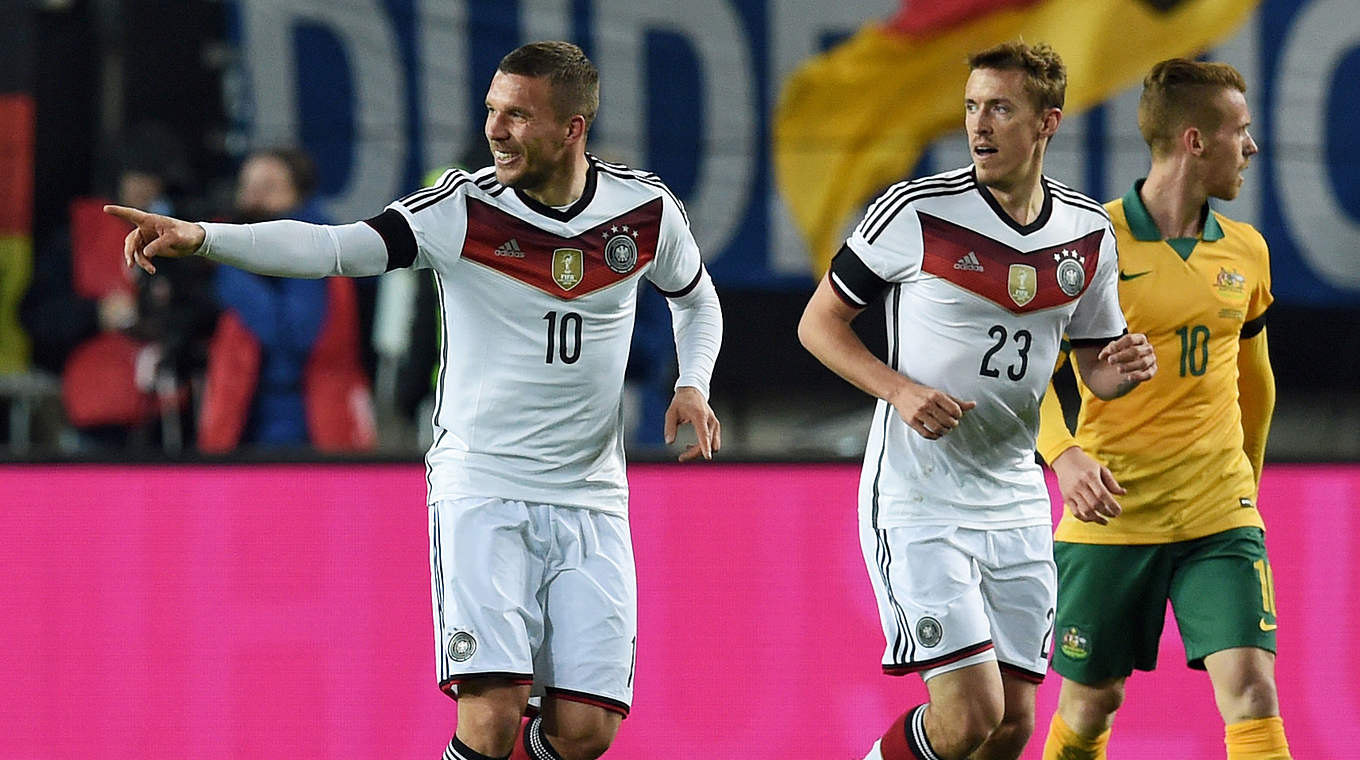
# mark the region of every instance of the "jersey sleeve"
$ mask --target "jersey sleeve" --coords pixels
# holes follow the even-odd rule
[[[923,259],[923,251],[919,218],[910,206],[898,209],[889,215],[883,210],[894,190],[890,191],[875,201],[832,261],[827,277],[833,290],[845,303],[855,308],[864,308],[879,297],[891,283],[905,281],[920,272]]]
[[[1258,269],[1255,277],[1246,315],[1247,326],[1244,326],[1244,337],[1248,337],[1248,326],[1254,328],[1253,334],[1259,331],[1266,311],[1273,301],[1271,290],[1271,277],[1268,247],[1263,237],[1255,228],[1247,226],[1254,238],[1253,247]]]
[[[909,204],[885,219],[877,219],[876,209],[887,200],[886,194],[872,205],[845,243],[871,271],[886,283],[904,282],[920,272],[923,259],[923,248],[920,221],[914,207]]]
[[[1127,332],[1127,325],[1118,300],[1117,270],[1117,245],[1113,228],[1107,224],[1104,229],[1096,271],[1091,284],[1079,299],[1067,329],[1068,338],[1073,345],[1111,340]]]
[[[462,170],[452,169],[445,172],[435,184],[390,203],[383,213],[364,221],[379,233],[388,249],[388,271],[401,268],[444,269],[460,258],[467,229],[466,192],[472,185],[472,176]]]
[[[698,246],[694,239],[682,205],[668,193],[662,193],[663,207],[657,253],[654,266],[648,269],[646,276],[666,298],[679,298],[687,295],[697,287],[704,273],[704,266]]]

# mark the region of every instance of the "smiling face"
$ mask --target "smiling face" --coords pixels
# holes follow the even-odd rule
[[[1015,69],[976,68],[970,73],[965,90],[965,123],[971,157],[980,183],[1006,192],[1018,187],[1027,180],[1036,181],[1042,170],[1042,161],[1047,140],[1055,132],[1062,113],[1058,108],[1038,109],[1034,99],[1024,88],[1025,73]]]
[[[561,117],[553,108],[549,79],[498,72],[493,77],[486,99],[485,133],[494,159],[497,180],[505,186],[517,188],[537,198],[555,195],[554,190],[566,179],[569,185],[573,158],[570,146],[575,116]]]
[[[1204,187],[1209,196],[1225,200],[1232,200],[1237,196],[1244,180],[1242,173],[1248,166],[1250,158],[1258,152],[1258,148],[1248,130],[1251,120],[1244,93],[1235,89],[1225,88],[1212,98],[1221,121],[1215,130],[1202,133],[1203,151],[1199,156],[1203,166]]]

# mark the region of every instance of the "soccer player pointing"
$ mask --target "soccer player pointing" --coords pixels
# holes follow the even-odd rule
[[[540,713],[524,730],[524,749],[532,759],[592,760],[605,752],[630,708],[637,641],[635,571],[627,517],[628,496],[619,410],[638,287],[644,277],[670,299],[681,376],[665,420],[668,441],[679,425],[692,424],[698,439],[679,458],[710,458],[721,444],[719,423],[705,399],[722,334],[721,310],[680,202],[655,175],[604,161],[586,152],[586,137],[598,104],[598,72],[576,45],[551,41],[522,46],[503,58],[487,92],[485,131],[495,166],[473,173],[451,169],[437,184],[404,197],[370,220],[337,227],[286,221],[249,225],[195,224],[115,206],[107,210],[137,225],[126,241],[125,261],[154,273],[154,258],[197,254],[265,274],[296,277],[365,276],[404,266],[434,270],[443,312],[443,352],[427,467],[435,638],[439,685],[459,702],[457,731],[444,753],[445,760],[483,760],[510,756],[529,699],[541,700]]]
[[[1061,121],[1067,74],[1051,48],[1011,42],[973,55],[963,101],[972,166],[893,186],[870,207],[811,298],[798,328],[801,341],[821,362],[878,400],[865,456],[859,496],[861,544],[879,606],[886,644],[881,665],[889,675],[922,674],[930,702],[905,712],[874,745],[868,759],[1018,758],[1032,732],[1037,685],[1047,670],[1056,592],[1048,492],[1034,457],[1039,408],[1064,332],[1072,337],[1079,371],[1097,395],[1114,399],[1155,375],[1157,360],[1144,335],[1127,333],[1116,296],[1117,251],[1108,216],[1098,203],[1043,175],[1044,152]],[[872,355],[849,324],[874,299],[885,303],[889,341],[886,363]]]
[[[1063,678],[1058,705],[1044,750],[1045,760],[1103,760],[1131,671],[1153,669],[1168,600],[1174,610],[1190,667],[1207,670],[1222,719],[1229,760],[1281,760],[1289,757],[1274,679],[1276,625],[1273,580],[1256,499],[1275,392],[1263,320],[1272,300],[1267,245],[1256,229],[1210,210],[1209,198],[1236,198],[1249,160],[1256,154],[1242,75],[1227,64],[1175,59],[1156,64],[1145,79],[1138,112],[1139,127],[1151,151],[1151,170],[1122,197],[1107,204],[1120,248],[1120,300],[1130,328],[1146,332],[1167,368],[1134,397],[1107,402],[1084,387],[1075,439],[1067,431],[1056,399],[1043,408],[1038,449],[1056,472],[1067,509],[1054,538],[1060,580],[1054,667]]]

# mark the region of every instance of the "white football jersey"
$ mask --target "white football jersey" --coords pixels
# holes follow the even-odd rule
[[[426,457],[430,502],[467,495],[589,508],[626,515],[627,491],[621,417],[622,390],[640,280],[644,276],[669,297],[684,295],[699,282],[704,268],[680,201],[653,175],[589,157],[588,183],[580,199],[565,209],[551,208],[497,182],[493,167],[474,173],[451,169],[438,183],[392,203],[382,215],[368,221],[387,241],[390,268],[411,266],[434,270],[442,309],[443,341],[434,415],[434,442]]]
[[[1045,176],[1043,209],[1030,225],[1018,225],[977,182],[971,166],[894,186],[871,205],[831,267],[831,286],[844,301],[859,308],[880,297],[886,302],[888,364],[913,380],[977,404],[952,432],[933,442],[912,431],[887,402],[878,401],[867,446],[860,488],[861,507],[876,527],[922,524],[949,524],[983,528],[1047,524],[1051,518],[1045,482],[1034,455],[1040,401],[1053,371],[1064,332],[1076,343],[1111,340],[1127,331],[1117,298],[1116,242],[1106,213],[1099,203]]]

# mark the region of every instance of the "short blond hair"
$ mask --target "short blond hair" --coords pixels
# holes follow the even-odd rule
[[[967,61],[970,69],[1018,70],[1024,73],[1024,88],[1038,110],[1064,107],[1067,73],[1062,59],[1052,47],[1043,42],[1032,46],[1020,41],[1002,43],[970,55]]]
[[[1197,61],[1181,58],[1174,58],[1157,63],[1145,77],[1138,108],[1138,127],[1154,156],[1164,156],[1172,151],[1184,129],[1192,126],[1208,133],[1217,130],[1226,116],[1217,105],[1215,98],[1221,91],[1230,89],[1246,93],[1246,82],[1238,70],[1226,63]]]

